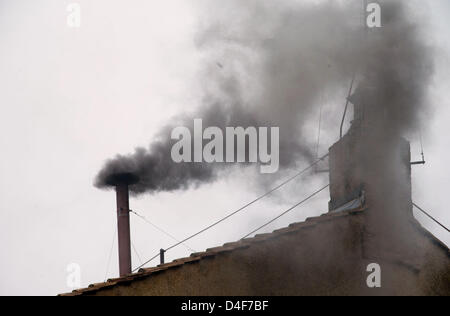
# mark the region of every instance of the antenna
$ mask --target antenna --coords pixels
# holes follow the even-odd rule
[[[411,162],[411,165],[424,165],[426,163],[425,159],[423,143],[422,133],[422,129],[420,127],[419,129],[419,135],[421,151],[421,155],[422,159],[421,161],[417,161]]]
[[[353,87],[356,75],[356,71],[355,71],[352,78],[351,84],[347,98],[343,116],[342,121],[340,127],[340,139],[342,139],[343,135],[343,127],[344,125],[347,112],[349,103],[349,99],[353,90]],[[367,27],[366,16],[366,11],[368,4],[368,0],[362,0],[361,22],[362,30],[362,40],[368,29]]]
[[[422,132],[421,128],[419,132],[420,134],[420,139],[421,151],[422,161],[425,163],[424,149],[423,144]]]
[[[319,117],[318,136],[316,148],[316,159],[320,159],[319,155],[320,145],[321,130],[322,124],[323,108],[324,104],[323,95],[322,93],[320,102],[321,104],[320,106]],[[318,169],[318,165],[315,165],[314,168],[314,172],[317,173],[326,173],[330,171],[327,169]]]
[[[355,74],[354,74],[352,79],[350,87],[347,98],[346,103],[342,120],[340,128],[340,139],[342,139],[343,135],[343,128],[347,111],[348,110],[348,106],[350,101],[349,100],[352,92],[355,79]]]

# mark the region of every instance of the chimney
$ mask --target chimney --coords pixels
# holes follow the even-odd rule
[[[129,214],[130,214],[129,201],[129,186],[138,182],[138,178],[132,174],[129,173],[119,174],[114,175],[108,179],[108,184],[115,186],[116,193],[117,213],[118,237],[119,268],[121,278],[132,273],[131,254],[130,221]]]
[[[118,235],[119,263],[120,278],[121,277],[131,274],[131,242],[130,238],[129,199],[129,193],[128,184],[117,184],[116,187],[117,213]]]
[[[366,203],[377,209],[377,217],[382,212],[394,208],[396,213],[400,213],[408,218],[412,217],[410,145],[407,140],[396,134],[391,134],[383,124],[385,112],[382,108],[390,105],[377,103],[377,92],[376,88],[364,86],[349,97],[349,101],[354,104],[354,117],[349,130],[337,143],[330,147],[330,187],[331,199],[329,205],[329,211],[343,210],[360,206]]]

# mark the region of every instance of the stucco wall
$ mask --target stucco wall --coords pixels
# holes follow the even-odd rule
[[[96,295],[246,295],[450,295],[450,261],[448,251],[433,243],[431,239],[416,229],[416,254],[422,263],[418,269],[403,262],[398,262],[389,256],[368,259],[364,238],[365,222],[365,214],[347,216],[320,223],[314,226],[303,228],[292,234],[280,236],[272,240],[253,244],[248,248],[220,254],[189,264],[185,264],[180,267],[166,270],[142,279],[96,292]],[[369,274],[366,270],[367,265],[373,262],[381,264],[381,273],[382,287],[378,289],[369,289],[366,284],[366,279]]]

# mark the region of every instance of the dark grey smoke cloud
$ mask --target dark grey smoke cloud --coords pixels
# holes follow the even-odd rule
[[[96,177],[95,184],[97,188],[107,188],[113,175],[132,172],[141,180],[130,188],[135,193],[180,190],[214,181],[219,171],[226,169],[233,164],[173,163],[170,155],[173,142],[170,138],[171,129],[175,126],[193,126],[193,118],[203,118],[203,126],[268,126],[280,126],[280,168],[292,168],[300,161],[314,160],[314,140],[310,138],[309,123],[321,102],[321,98],[325,93],[335,104],[334,112],[337,117],[342,113],[343,93],[348,87],[352,76],[356,73],[358,93],[375,98],[380,107],[376,109],[385,118],[380,129],[387,130],[393,135],[401,135],[415,127],[425,107],[424,102],[428,82],[432,73],[430,50],[421,38],[420,25],[409,18],[408,1],[382,1],[383,27],[366,33],[362,26],[360,1],[309,3],[295,3],[291,1],[234,0],[223,2],[207,2],[204,17],[196,39],[199,51],[205,55],[205,66],[198,77],[204,88],[204,99],[195,115],[180,115],[175,124],[165,127],[148,149],[138,148],[134,154],[120,155],[108,161]],[[323,129],[337,134],[338,126],[328,126]],[[376,92],[371,95],[372,87],[376,87]]]

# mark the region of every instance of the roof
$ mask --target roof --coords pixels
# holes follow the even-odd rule
[[[227,243],[220,247],[210,248],[203,252],[193,253],[189,257],[177,259],[170,263],[159,265],[156,267],[140,269],[138,273],[128,275],[124,277],[111,279],[104,283],[91,284],[88,288],[75,290],[70,293],[62,294],[59,296],[68,296],[91,295],[100,290],[108,289],[115,286],[125,284],[137,280],[145,278],[158,273],[179,267],[186,264],[194,264],[205,258],[212,257],[223,253],[230,252],[251,247],[253,244],[268,241],[288,234],[295,233],[304,229],[313,227],[320,223],[360,213],[364,210],[362,209],[358,209],[335,213],[328,213],[320,216],[306,219],[306,221],[292,224],[287,227],[273,231],[272,233],[260,234],[254,237],[241,240],[235,242]]]
[[[124,277],[110,279],[106,282],[102,283],[91,284],[88,288],[75,290],[70,293],[62,294],[59,296],[69,296],[92,295],[101,290],[105,290],[120,285],[125,285],[137,280],[144,279],[156,274],[178,268],[187,264],[194,264],[206,258],[210,258],[222,254],[248,248],[255,244],[266,242],[274,239],[301,231],[313,227],[322,223],[361,214],[365,211],[365,207],[341,212],[327,213],[317,217],[308,218],[305,222],[294,223],[284,228],[276,230],[270,233],[256,235],[255,237],[243,239],[235,242],[227,243],[219,247],[210,248],[203,252],[193,253],[188,257],[177,259],[171,262],[153,267],[140,269],[138,273],[128,275]],[[421,226],[418,222],[414,221],[415,227],[436,244],[450,254],[449,249],[441,242]]]

